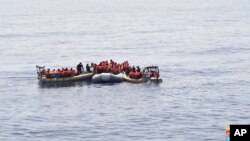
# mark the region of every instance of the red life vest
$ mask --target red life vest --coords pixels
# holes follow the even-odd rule
[[[76,71],[74,70],[73,70],[69,73],[71,73],[71,76],[75,76],[76,75]]]
[[[140,72],[135,72],[135,76],[138,77],[140,76]]]
[[[135,76],[135,72],[132,72],[132,70],[129,74],[130,77],[134,77]]]

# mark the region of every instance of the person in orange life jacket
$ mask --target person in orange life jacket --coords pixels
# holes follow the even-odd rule
[[[77,73],[80,74],[84,71],[84,69],[82,63],[80,62],[77,66]]]
[[[76,73],[75,70],[74,71],[72,67],[70,70],[70,73],[71,77],[75,76]]]
[[[69,76],[68,69],[69,68],[65,68],[63,71],[64,75],[64,77],[68,77]]]
[[[70,77],[70,72],[67,67],[65,70],[65,77]]]
[[[116,65],[114,68],[115,72],[116,75],[118,72],[118,67]]]
[[[107,65],[105,63],[102,67],[103,72],[107,72]]]
[[[131,69],[130,73],[129,71],[129,76],[132,78],[136,77],[135,76],[135,68],[134,65]]]
[[[110,64],[114,63],[113,62],[112,58],[111,60],[110,58]]]
[[[54,77],[56,78],[60,78],[59,71],[58,70],[61,70],[59,69],[54,71]]]
[[[71,71],[67,68],[66,67],[67,73],[67,77],[71,77]]]
[[[135,72],[134,73],[134,78],[137,78],[135,79],[139,78],[140,74],[141,73],[137,71]]]
[[[46,78],[50,78],[50,69],[47,69],[46,74]]]
[[[52,78],[55,78],[55,69],[51,71],[50,70],[50,74]]]
[[[58,73],[61,79],[62,78],[64,77],[63,70],[59,69],[58,68]]]
[[[119,73],[121,73],[121,67],[120,63],[117,67],[118,74]]]
[[[99,65],[96,67],[97,73],[102,73],[103,71],[103,67],[100,65]]]
[[[114,74],[114,69],[115,68],[111,67],[109,68],[109,72]]]
[[[109,64],[107,67],[107,72],[111,73],[112,64]]]
[[[135,72],[131,71],[129,73],[129,77],[131,78],[135,78]]]
[[[64,78],[64,68],[62,68],[59,72],[61,78]]]
[[[127,67],[125,71],[126,75],[130,75],[129,74],[131,71],[131,67],[129,67],[131,66]]]

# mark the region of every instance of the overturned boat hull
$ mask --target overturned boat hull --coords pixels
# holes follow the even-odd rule
[[[109,73],[103,73],[99,74],[95,74],[92,78],[92,82],[95,83],[118,83],[123,81],[123,79],[122,74],[117,74],[117,75]]]

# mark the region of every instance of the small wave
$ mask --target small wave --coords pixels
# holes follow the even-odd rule
[[[44,32],[28,33],[19,33],[15,34],[11,33],[7,34],[0,34],[0,38],[15,38],[32,37],[41,37],[58,36],[86,36],[93,35],[98,36],[98,35],[102,36],[104,35],[108,35],[107,33],[101,32],[87,32],[83,31],[77,32],[69,32],[58,31],[54,32]]]

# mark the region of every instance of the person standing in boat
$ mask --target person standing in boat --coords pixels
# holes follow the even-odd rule
[[[86,70],[87,72],[91,72],[89,64],[86,65]]]
[[[132,67],[132,68],[133,73],[134,72],[136,71],[135,66]]]
[[[140,68],[141,67],[137,66],[137,72],[141,72]]]
[[[77,66],[77,74],[81,74],[84,70],[82,63],[80,62]]]

